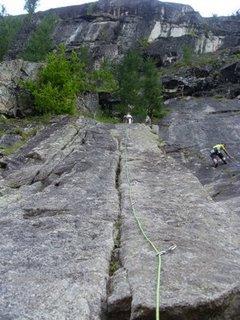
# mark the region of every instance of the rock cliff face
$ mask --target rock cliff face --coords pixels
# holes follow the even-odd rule
[[[156,255],[145,241],[136,224],[129,201],[129,187],[126,171],[128,166],[135,210],[148,235],[161,251],[173,244],[177,246],[173,252],[163,256],[161,283],[161,320],[177,319],[181,320],[208,319],[216,320],[239,319],[239,272],[240,268],[239,249],[239,217],[237,209],[230,212],[228,207],[214,201],[193,173],[162,150],[159,138],[143,125],[137,124],[128,127],[124,125],[105,125],[81,118],[75,119],[62,118],[48,126],[40,132],[13,156],[1,161],[6,166],[1,171],[0,189],[1,265],[1,290],[0,319],[24,319],[139,320],[154,320],[155,316]],[[226,121],[236,121],[234,116]]]
[[[240,100],[227,100],[225,99],[217,100],[209,98],[199,98],[201,99],[179,100],[172,100],[169,105],[171,114],[162,121],[160,125],[160,134],[166,143],[166,151],[178,160],[191,169],[191,170],[207,188],[214,199],[222,204],[226,204],[228,208],[239,214],[239,206],[240,202],[239,193],[239,183],[240,163],[239,142],[240,104]],[[233,155],[234,160],[229,160],[228,166],[220,166],[217,170],[211,166],[209,155],[211,148],[218,143],[226,143],[229,153]]]
[[[75,6],[50,10],[50,12],[57,15],[59,19],[52,36],[56,45],[62,42],[66,44],[70,50],[74,49],[78,50],[80,46],[84,45],[90,48],[96,61],[100,61],[102,57],[108,57],[111,59],[120,59],[124,52],[146,39],[149,43],[148,54],[158,58],[161,64],[166,60],[175,58],[182,54],[182,50],[185,44],[191,46],[195,52],[200,53],[209,52],[213,52],[220,48],[235,46],[240,44],[240,21],[238,17],[213,18],[207,19],[203,18],[188,5],[177,4],[161,2],[156,0],[146,0],[142,1],[138,0],[124,1],[98,0],[100,1],[79,6]],[[8,59],[15,59],[19,53],[23,50],[32,32],[34,31],[41,20],[49,11],[36,14],[30,25],[24,26],[6,57]]]
[[[38,63],[30,63],[19,59],[20,60],[8,61],[4,62],[0,64],[0,114],[4,114],[10,116],[20,116],[27,115],[31,114],[32,110],[30,106],[31,105],[30,100],[28,105],[20,99],[21,95],[21,91],[19,83],[27,79],[35,79],[40,68],[42,64]]]

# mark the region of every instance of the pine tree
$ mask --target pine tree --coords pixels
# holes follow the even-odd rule
[[[143,98],[146,114],[147,114],[149,115],[152,120],[153,116],[161,117],[162,113],[162,105],[163,107],[162,98],[162,87],[160,83],[160,78],[158,70],[155,65],[154,61],[150,59],[148,59],[144,62],[143,75],[143,85],[142,83],[143,91]]]
[[[28,14],[32,15],[36,10],[36,9],[39,4],[39,0],[25,0],[24,11],[25,9],[28,13]]]
[[[141,103],[141,75],[140,77],[143,61],[142,57],[135,51],[130,51],[125,57],[122,62],[119,66],[117,71],[118,77],[117,75],[119,85],[119,89],[117,93],[121,100],[120,111],[124,113],[131,110],[128,110],[131,105],[133,113],[138,108]]]

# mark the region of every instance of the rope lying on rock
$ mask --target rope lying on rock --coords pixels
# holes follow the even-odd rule
[[[161,256],[169,252],[173,251],[176,247],[176,245],[172,245],[171,247],[166,250],[160,252],[148,236],[142,226],[140,219],[139,219],[135,209],[134,204],[130,179],[130,176],[128,162],[128,157],[127,142],[130,140],[127,126],[126,130],[125,152],[125,153],[126,177],[129,190],[129,194],[130,206],[135,219],[138,226],[143,236],[147,242],[148,242],[155,252],[157,257],[157,265],[158,263],[157,271],[157,275],[156,296],[156,320],[160,320],[160,294],[161,272],[161,263],[162,261]]]

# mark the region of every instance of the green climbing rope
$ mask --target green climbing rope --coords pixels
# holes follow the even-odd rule
[[[127,141],[129,141],[128,127],[126,130],[125,155],[126,171],[126,176],[129,189],[129,196],[131,209],[138,226],[141,232],[146,240],[150,245],[156,253],[158,262],[157,275],[156,297],[156,320],[160,320],[160,292],[161,272],[161,255],[167,251],[162,252],[161,253],[147,235],[142,226],[141,222],[138,217],[134,206],[132,194],[132,190],[131,186],[129,170],[128,163]]]

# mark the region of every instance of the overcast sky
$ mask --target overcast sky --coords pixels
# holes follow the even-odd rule
[[[240,0],[181,0],[177,1],[169,0],[165,2],[176,2],[191,5],[195,10],[200,12],[202,16],[212,16],[213,14],[222,15],[230,15],[240,9]],[[41,11],[56,7],[75,5],[82,4],[88,2],[93,2],[93,0],[40,0],[40,4],[38,8]],[[23,0],[0,0],[0,4],[3,4],[6,8],[8,13],[13,15],[18,14],[24,13],[23,9],[25,1]]]

